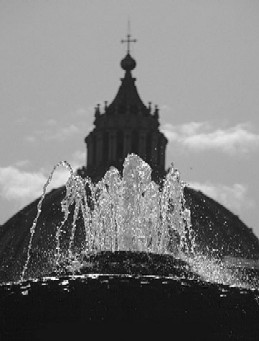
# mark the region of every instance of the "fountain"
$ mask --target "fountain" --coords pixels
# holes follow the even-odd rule
[[[74,172],[71,166],[65,161],[59,162],[53,169],[43,189],[43,193],[37,205],[37,213],[30,230],[30,236],[26,256],[19,281],[0,285],[1,308],[0,315],[5,322],[6,335],[12,334],[12,321],[19,321],[17,325],[17,333],[24,333],[28,327],[28,319],[38,327],[32,330],[32,335],[36,335],[39,330],[46,336],[43,331],[46,326],[52,330],[58,328],[51,319],[58,320],[57,325],[66,328],[67,323],[79,329],[88,321],[122,321],[126,322],[139,320],[146,321],[154,320],[174,322],[174,328],[183,328],[183,324],[192,325],[192,331],[200,335],[201,330],[218,338],[222,337],[225,333],[251,335],[259,332],[255,318],[259,316],[259,289],[258,282],[240,278],[238,270],[227,267],[222,261],[207,258],[196,251],[195,242],[195,234],[192,228],[190,210],[186,207],[183,191],[186,184],[180,179],[180,174],[172,165],[160,185],[151,180],[151,167],[135,154],[130,154],[125,160],[122,174],[112,166],[98,183],[93,183],[90,178],[82,178]],[[30,270],[33,254],[34,237],[46,193],[54,173],[58,167],[65,167],[70,174],[66,185],[66,194],[61,203],[63,219],[56,228],[54,239],[55,245],[49,256],[48,273],[34,276]],[[79,248],[75,241],[79,218],[83,221]],[[64,228],[67,223],[71,219],[68,243],[63,243]],[[236,321],[250,323],[249,334],[236,325]],[[209,324],[205,328],[202,318]],[[26,309],[27,319],[22,314]],[[69,305],[73,301],[74,308]]]
[[[170,254],[176,256],[188,252],[194,252],[194,239],[190,241],[187,237],[191,235],[190,211],[186,208],[183,193],[184,184],[180,179],[179,173],[172,165],[161,187],[151,180],[151,167],[135,154],[131,154],[125,159],[122,177],[116,168],[112,167],[108,170],[102,180],[95,184],[88,178],[84,179],[74,173],[72,167],[65,161],[59,162],[53,169],[43,189],[43,193],[37,207],[37,213],[30,230],[30,238],[27,253],[27,257],[21,275],[21,281],[24,281],[30,261],[33,239],[38,220],[42,210],[42,204],[46,194],[47,188],[51,181],[54,173],[58,167],[62,166],[68,169],[70,175],[66,184],[66,194],[61,203],[64,219],[57,228],[55,237],[56,245],[54,258],[57,270],[65,262],[69,264],[69,269],[73,268],[71,264],[79,264],[75,261],[81,255],[88,256],[104,251],[127,251],[160,254]],[[77,221],[80,211],[82,215],[85,235],[81,252],[73,253],[73,247]],[[61,240],[62,230],[71,212],[73,216],[68,248],[62,253]]]

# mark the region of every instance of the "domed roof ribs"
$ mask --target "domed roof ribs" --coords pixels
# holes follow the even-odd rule
[[[131,70],[125,70],[125,74],[124,78],[121,79],[122,83],[119,88],[118,92],[111,104],[108,106],[107,111],[114,112],[115,112],[116,107],[120,113],[120,108],[125,108],[125,111],[128,106],[133,107],[133,106],[138,108],[138,110],[144,111],[148,110],[146,106],[144,104],[139,95],[135,84],[136,78],[132,78]]]

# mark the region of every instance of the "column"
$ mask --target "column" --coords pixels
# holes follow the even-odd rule
[[[164,169],[165,167],[165,154],[166,142],[167,142],[165,138],[161,134],[160,139],[160,145],[159,162],[159,166]]]
[[[147,135],[146,131],[140,131],[139,138],[139,154],[142,159],[146,160],[147,154],[147,143],[146,145],[147,139]]]
[[[103,136],[102,132],[97,132],[96,137],[96,165],[98,165],[102,162],[103,158]]]
[[[124,146],[123,157],[125,158],[131,151],[131,132],[129,130],[125,130],[124,133]]]
[[[151,143],[151,162],[153,165],[157,165],[158,161],[158,134],[159,133],[155,132],[153,134],[152,132]]]
[[[90,134],[87,139],[87,165],[88,167],[93,165],[93,138],[92,134]]]
[[[109,134],[109,156],[108,160],[109,162],[117,160],[116,159],[116,131],[110,131]]]

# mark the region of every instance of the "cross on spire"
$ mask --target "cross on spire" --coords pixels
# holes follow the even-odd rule
[[[130,21],[128,21],[128,33],[126,37],[127,37],[126,39],[122,39],[121,42],[122,43],[127,43],[127,52],[129,55],[130,51],[130,43],[134,43],[138,41],[135,39],[131,39],[130,26]]]

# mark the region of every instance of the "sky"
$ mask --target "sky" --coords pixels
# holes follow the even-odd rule
[[[119,64],[126,53],[126,46],[120,43],[127,33],[127,24],[130,19],[132,37],[137,39],[137,43],[132,45],[131,52],[137,63],[134,75],[140,96],[146,105],[150,101],[160,107],[160,128],[169,140],[166,155],[167,168],[173,162],[180,172],[181,179],[191,186],[201,190],[231,210],[259,236],[259,185],[258,181],[259,151],[259,2],[255,0],[138,0],[134,1],[118,0],[0,0],[0,198],[0,225],[25,205],[41,195],[43,186],[54,166],[61,160],[67,160],[75,169],[86,164],[86,150],[84,139],[93,127],[94,108],[98,103],[111,102],[115,96],[124,73]],[[50,188],[57,187],[65,183],[69,175],[67,170],[59,168],[53,178]]]

